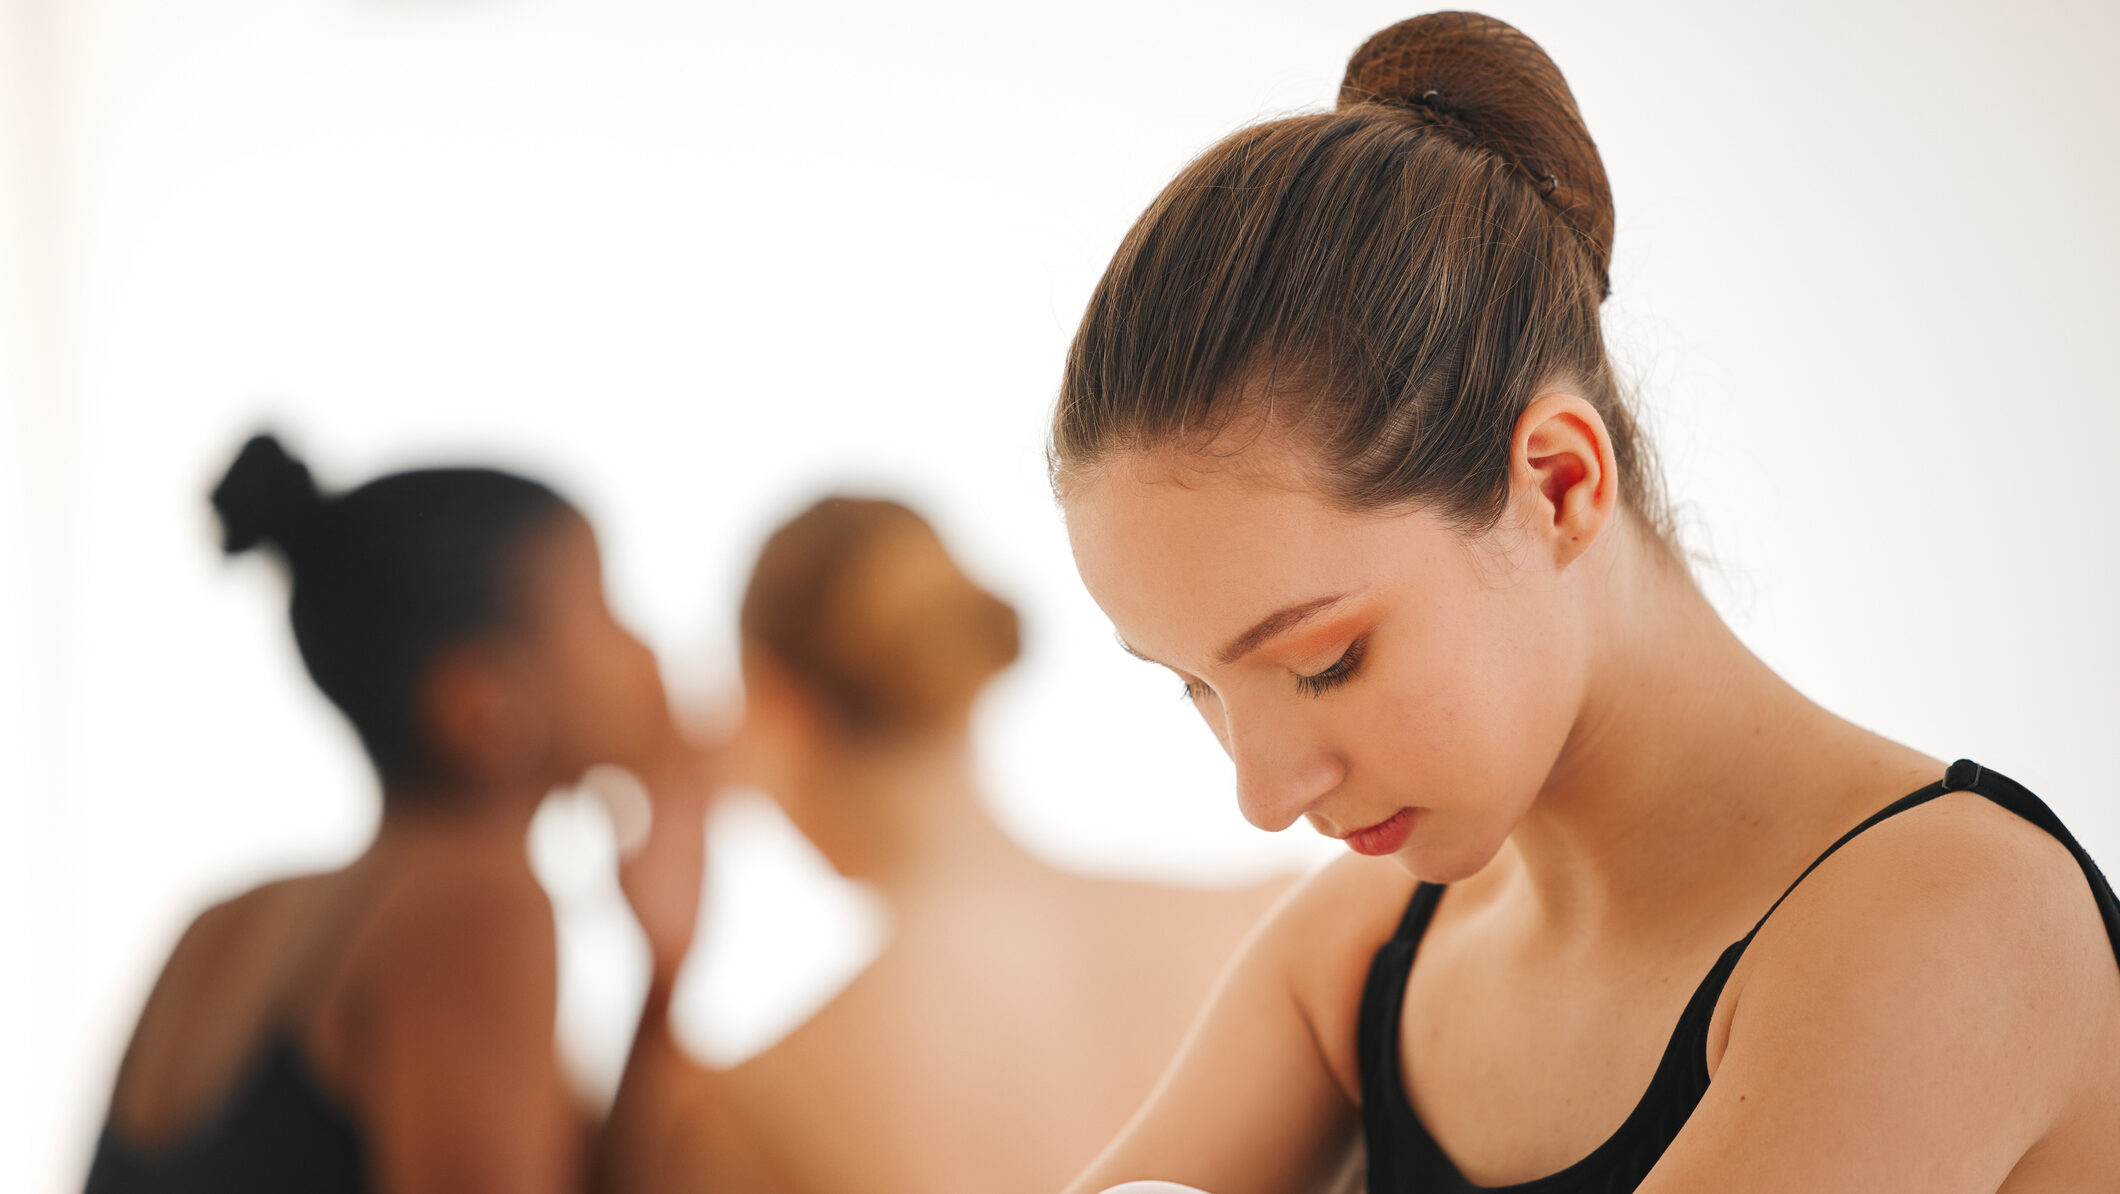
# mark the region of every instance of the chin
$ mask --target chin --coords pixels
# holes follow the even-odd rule
[[[1418,881],[1440,885],[1460,882],[1471,878],[1486,868],[1498,854],[1504,839],[1486,843],[1473,843],[1427,840],[1418,832],[1390,857]]]

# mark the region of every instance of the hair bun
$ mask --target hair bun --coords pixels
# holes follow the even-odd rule
[[[1533,40],[1509,24],[1476,12],[1437,12],[1402,21],[1369,38],[1351,57],[1336,104],[1342,110],[1364,103],[1384,103],[1416,111],[1436,125],[1460,129],[1468,138],[1524,171],[1586,245],[1602,279],[1608,277],[1614,222],[1612,195],[1601,160],[1559,68]]]
[[[272,434],[257,434],[246,443],[212,493],[211,500],[224,528],[224,551],[234,555],[269,541],[288,552],[300,542],[324,503],[307,466],[290,455]]]
[[[964,716],[987,683],[1017,658],[1020,643],[1016,611],[965,575],[931,525],[909,507],[887,500],[835,496],[822,499],[775,531],[760,552],[744,596],[740,625],[745,641],[763,647],[848,730],[888,734],[929,731]]]

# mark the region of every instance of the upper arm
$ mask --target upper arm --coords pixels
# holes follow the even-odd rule
[[[558,1062],[554,1041],[556,1010],[556,948],[549,904],[529,886],[475,883],[468,879],[456,890],[426,897],[394,916],[364,951],[372,961],[358,1001],[351,1081],[380,1188],[396,1194],[478,1191],[557,1191],[578,1189],[582,1181],[587,1127]]]
[[[1226,1194],[1289,1194],[1334,1175],[1358,1130],[1352,1068],[1355,1009],[1373,951],[1387,936],[1411,883],[1391,863],[1349,859],[1320,872],[1285,900],[1249,939],[1146,1105],[1100,1158],[1070,1188],[1070,1194],[1090,1194],[1127,1181],[1160,1178]]]
[[[1646,1194],[1703,1191],[1991,1192],[2058,1118],[2081,1079],[2080,1043],[2099,1015],[2098,950],[2085,952],[2086,935],[2104,938],[2078,868],[2057,842],[2007,814],[1970,798],[1888,821],[1850,844],[1800,886],[1753,942],[1719,1066],[1703,1100],[1641,1190]]]
[[[243,1053],[229,1037],[251,1035],[251,1027],[241,1015],[202,1016],[201,1004],[229,1005],[225,979],[238,940],[255,917],[257,891],[207,908],[186,927],[153,983],[123,1055],[113,1093],[112,1113],[118,1122],[141,1137],[154,1136],[154,1130],[140,1131],[142,1124],[158,1124],[185,1117],[186,1109],[171,1109],[186,1089],[219,1089],[226,1080],[199,1081],[197,1054],[225,1057],[224,1070],[237,1065]],[[224,1048],[186,1051],[186,1047],[211,1034],[222,1038]]]

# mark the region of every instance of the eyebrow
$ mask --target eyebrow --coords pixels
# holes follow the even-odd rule
[[[1217,654],[1217,666],[1226,666],[1240,659],[1270,639],[1282,634],[1343,601],[1352,594],[1344,592],[1289,605],[1269,614],[1246,631],[1229,641]],[[1141,653],[1121,638],[1120,645],[1128,654],[1150,662],[1158,662]]]
[[[1236,637],[1223,647],[1217,658],[1217,664],[1225,666],[1241,658],[1265,642],[1289,630],[1346,599],[1349,594],[1343,592],[1288,606],[1268,615],[1244,633]]]

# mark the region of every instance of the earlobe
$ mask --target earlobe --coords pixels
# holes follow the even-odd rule
[[[786,666],[762,648],[747,643],[742,647],[741,668],[745,707],[744,720],[754,731],[761,725],[770,727],[775,736],[795,736],[807,744],[822,736],[823,727],[810,701],[801,690]]]
[[[1609,433],[1595,407],[1577,395],[1556,392],[1541,395],[1519,416],[1513,448],[1512,473],[1534,511],[1529,528],[1553,544],[1557,562],[1564,567],[1584,552],[1603,529],[1617,504],[1617,472]]]

